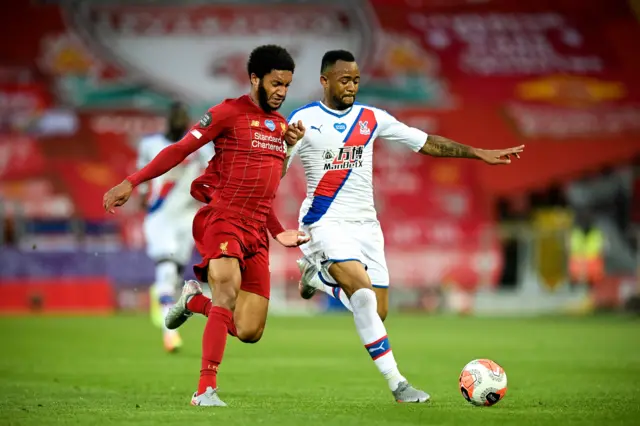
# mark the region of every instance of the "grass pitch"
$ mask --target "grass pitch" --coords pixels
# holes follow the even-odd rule
[[[190,397],[196,386],[200,362],[200,338],[204,319],[192,318],[183,328],[185,346],[180,354],[163,353],[159,333],[144,316],[70,318],[44,317],[0,318],[0,425],[244,425],[321,426],[376,425],[633,425],[640,417],[640,320],[615,317],[514,319],[487,319],[391,315],[387,322],[391,342],[402,372],[416,385],[433,395],[431,404],[396,404],[358,339],[350,316],[303,318],[270,318],[263,341],[251,346],[231,340],[219,375],[220,395],[231,407],[216,409],[189,406]],[[507,371],[509,388],[505,399],[492,408],[471,407],[457,391],[458,374],[467,361],[483,356],[499,362]]]

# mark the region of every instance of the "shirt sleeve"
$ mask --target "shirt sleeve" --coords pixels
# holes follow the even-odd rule
[[[165,148],[144,167],[128,177],[127,180],[135,187],[145,182],[162,175],[181,163],[185,158],[209,142],[215,139],[219,136],[228,128],[230,120],[232,114],[224,104],[219,104],[206,112],[197,124],[193,126],[181,140]]]
[[[273,206],[272,206],[268,216],[267,217],[266,224],[270,234],[274,240],[276,236],[285,231],[285,230],[279,221],[275,213]]]
[[[427,140],[428,134],[421,130],[409,126],[399,121],[394,117],[385,111],[381,110],[376,110],[376,116],[378,120],[379,131],[378,136],[381,138],[394,142],[399,142],[406,145],[415,152],[417,152],[423,147]]]

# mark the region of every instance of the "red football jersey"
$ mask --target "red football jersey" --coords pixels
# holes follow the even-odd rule
[[[214,142],[215,154],[204,174],[193,182],[191,192],[194,198],[218,208],[229,210],[262,222],[266,219],[280,182],[286,151],[285,143],[283,137],[287,127],[286,119],[277,112],[266,113],[247,96],[228,100],[211,108],[196,125],[191,128],[190,133],[197,138]]]
[[[278,222],[270,208],[280,182],[286,151],[284,135],[288,126],[285,118],[277,112],[267,113],[254,103],[247,94],[238,98],[227,100],[209,109],[199,122],[193,126],[182,140],[164,149],[145,167],[127,178],[134,186],[161,175],[177,165],[189,155],[207,143],[212,141],[215,146],[215,155],[209,164],[204,174],[193,182],[191,192],[193,197],[216,208],[228,210],[260,222],[267,222],[268,218]],[[279,223],[273,224],[274,236],[282,229]]]

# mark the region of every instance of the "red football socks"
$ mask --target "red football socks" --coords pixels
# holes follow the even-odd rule
[[[233,327],[233,314],[230,310],[220,307],[214,306],[210,309],[203,337],[202,360],[198,390],[198,395],[204,393],[209,386],[215,389],[217,386],[216,379],[219,366],[222,360],[226,345],[227,335]]]
[[[191,297],[190,297],[186,305],[187,309],[191,312],[201,314],[205,316],[208,316],[210,310],[212,305],[211,299],[206,296],[202,294],[197,294]]]
[[[187,303],[187,309],[192,312],[201,314],[208,317],[212,305],[212,301],[206,296],[202,294],[198,294],[191,297]],[[227,333],[235,338],[237,335],[237,330],[234,322],[232,322]]]

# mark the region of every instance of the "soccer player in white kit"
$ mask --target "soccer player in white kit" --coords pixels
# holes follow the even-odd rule
[[[338,299],[353,313],[357,331],[365,348],[388,383],[397,402],[427,402],[430,395],[411,386],[398,370],[383,321],[387,316],[389,277],[384,252],[384,240],[374,205],[372,168],[373,158],[373,143],[377,137],[406,145],[415,152],[432,156],[480,159],[490,164],[510,164],[510,156],[518,157],[524,146],[500,150],[483,150],[460,144],[440,136],[430,135],[401,123],[384,110],[355,102],[360,76],[355,58],[349,51],[328,51],[322,59],[320,80],[325,92],[322,102],[313,102],[294,111],[287,120],[291,123],[302,122],[307,130],[304,136],[288,153],[287,169],[296,154],[300,157],[307,179],[307,195],[300,209],[300,229],[310,236],[310,242],[301,247],[305,258],[298,261],[302,274],[300,285],[301,296],[307,300],[319,289]]]
[[[163,340],[165,349],[170,352],[177,350],[183,343],[177,331],[166,329],[164,318],[173,303],[179,286],[182,282],[184,267],[190,260],[193,252],[192,221],[201,204],[190,195],[191,182],[200,175],[213,155],[213,148],[204,147],[189,157],[180,165],[149,183],[146,187],[142,185],[143,205],[147,212],[144,222],[144,232],[146,240],[147,254],[155,263],[155,281],[151,288],[150,295],[151,317],[154,324],[163,330]],[[137,165],[139,170],[147,165],[160,151],[182,138],[190,126],[189,116],[184,106],[174,102],[170,111],[166,133],[147,136],[139,142]]]

